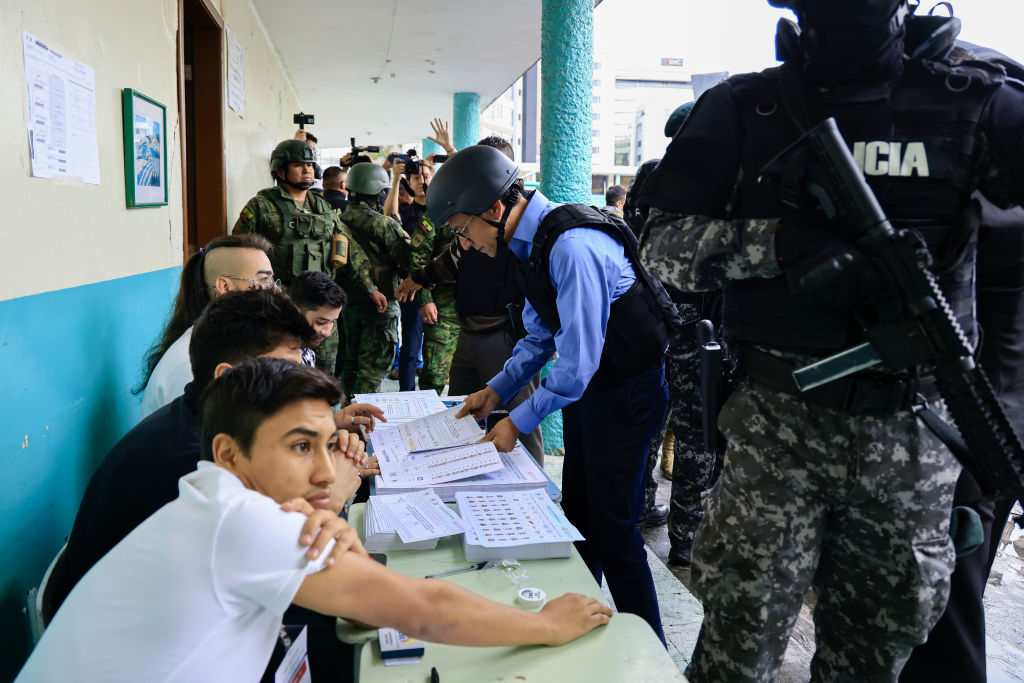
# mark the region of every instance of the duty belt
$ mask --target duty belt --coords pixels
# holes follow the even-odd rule
[[[747,346],[743,350],[742,368],[745,374],[753,380],[770,388],[837,411],[849,415],[883,415],[910,409],[914,404],[919,402],[919,394],[930,401],[938,398],[938,393],[930,376],[917,379],[903,379],[880,373],[861,372],[845,378],[838,379],[809,391],[799,391],[791,373],[801,366]]]

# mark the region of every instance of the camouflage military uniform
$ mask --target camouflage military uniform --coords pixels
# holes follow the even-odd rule
[[[438,312],[438,321],[433,325],[424,323],[422,355],[423,365],[419,378],[419,389],[435,389],[440,395],[448,381],[450,369],[459,334],[455,308],[455,284],[440,284],[432,289],[422,288],[417,294],[417,302],[421,308],[428,303],[434,303]],[[417,270],[447,250],[453,239],[450,228],[446,225],[436,229],[425,213],[417,226],[411,230],[407,271]]]
[[[349,397],[356,393],[370,393],[379,391],[381,382],[391,367],[397,342],[398,305],[394,298],[394,291],[397,286],[397,265],[407,258],[408,236],[397,221],[382,215],[360,201],[349,205],[341,216],[342,223],[352,236],[351,245],[359,246],[368,258],[372,271],[373,284],[368,289],[363,282],[353,282],[351,271],[340,271],[336,279],[349,294],[349,303],[341,312],[345,339],[345,352],[342,379],[345,390]],[[368,291],[376,286],[389,301],[384,313],[378,313]]]
[[[694,589],[706,612],[701,634],[688,674],[694,680],[771,680],[780,665],[806,589],[813,585],[820,591],[815,613],[817,649],[812,666],[815,676],[834,681],[855,672],[863,680],[888,680],[942,612],[954,553],[948,535],[949,511],[959,467],[948,450],[907,411],[881,416],[850,416],[791,397],[746,379],[732,395],[718,420],[728,444],[722,476],[707,502],[705,522],[697,534],[693,555]],[[652,208],[642,257],[652,274],[685,290],[718,289],[729,279],[779,276],[774,249],[775,219],[716,220],[698,216],[679,216]]]
[[[254,233],[264,235],[274,246],[270,259],[276,276],[287,287],[302,271],[311,270],[335,275],[330,265],[331,236],[338,231],[345,233],[338,221],[334,211],[322,196],[314,192],[308,192],[303,207],[298,207],[285,187],[278,185],[260,191],[243,208],[233,228],[233,234]],[[335,330],[316,350],[317,366],[332,374],[338,347],[338,336]],[[344,268],[360,270],[363,279],[371,277],[365,254],[349,239],[349,262]]]

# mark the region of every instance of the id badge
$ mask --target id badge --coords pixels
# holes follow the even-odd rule
[[[307,627],[304,626],[298,636],[287,646],[287,650],[283,659],[275,673],[275,683],[311,683],[311,677],[309,668],[307,638]]]

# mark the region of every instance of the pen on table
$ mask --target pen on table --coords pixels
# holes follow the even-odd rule
[[[430,683],[439,683],[440,681],[439,675],[437,671],[436,667],[432,667],[430,675]]]

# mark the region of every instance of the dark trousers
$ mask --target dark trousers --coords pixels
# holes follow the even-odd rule
[[[589,386],[580,399],[562,410],[565,453],[563,468],[563,508],[568,518],[587,539],[576,544],[581,556],[598,582],[605,576],[617,609],[621,612],[633,613],[645,619],[664,643],[657,598],[642,537],[634,525],[644,510],[648,450],[650,442],[657,435],[666,411],[668,395],[663,366],[639,374],[620,386],[608,388]]]
[[[930,633],[926,642],[914,649],[899,678],[900,683],[923,683],[944,680],[968,683],[983,683],[986,679],[985,618],[983,594],[1003,530],[1013,505],[1014,500],[994,499],[984,496],[974,480],[967,472],[963,472],[958,482],[953,504],[971,507],[978,512],[983,528],[984,543],[971,554],[958,558],[951,579],[950,595],[945,611]]]
[[[455,396],[470,394],[483,389],[487,382],[499,373],[512,355],[517,339],[508,325],[489,330],[471,333],[461,329],[449,373],[449,394]],[[544,446],[540,425],[531,432],[520,435],[519,440],[540,466],[544,465]],[[533,378],[519,393],[506,404],[499,404],[496,409],[509,411],[526,401],[539,386],[539,375]]]
[[[420,305],[414,302],[399,302],[402,328],[398,365],[399,391],[411,391],[415,389],[416,371],[416,365],[420,354],[423,337],[423,324],[420,314]]]

